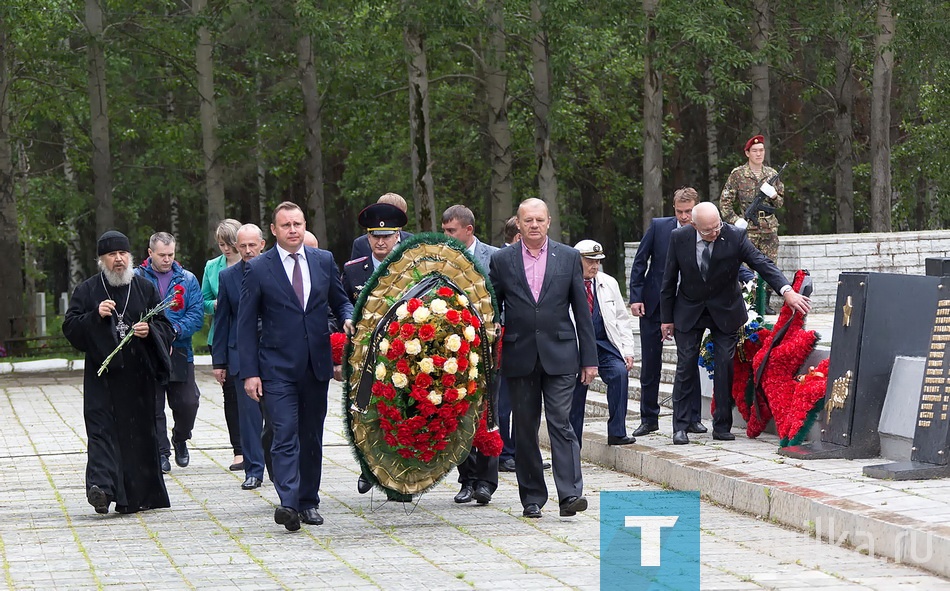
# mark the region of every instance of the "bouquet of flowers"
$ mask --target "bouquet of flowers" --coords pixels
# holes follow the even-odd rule
[[[145,313],[139,322],[146,322],[156,315],[163,312],[167,309],[175,311],[184,308],[184,287],[179,284],[174,286],[173,290],[157,305]],[[119,351],[131,340],[134,335],[134,331],[129,330],[121,340],[117,346],[105,359],[98,370],[97,376],[101,376],[108,369],[108,365]]]
[[[444,286],[419,298],[412,298],[397,308],[396,319],[388,324],[385,337],[379,343],[377,361],[368,418],[377,420],[388,445],[404,458],[427,462],[447,446],[447,437],[457,430],[459,418],[469,410],[468,396],[475,393],[478,387],[480,357],[477,350],[481,343],[479,318],[468,309],[468,297]]]
[[[755,281],[750,281],[743,285],[742,291],[748,314],[748,319],[745,325],[739,329],[736,350],[737,364],[741,361],[742,363],[751,362],[752,357],[758,349],[760,340],[760,330],[766,327],[763,319],[755,310],[754,304],[755,298]],[[715,368],[713,351],[714,345],[711,339],[711,335],[707,333],[701,343],[698,359],[699,366],[706,369],[711,380],[713,377]],[[751,346],[746,344],[751,342]]]

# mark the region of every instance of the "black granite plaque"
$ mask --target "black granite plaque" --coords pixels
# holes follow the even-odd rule
[[[871,477],[898,480],[941,478],[950,475],[948,463],[948,436],[950,429],[950,366],[947,359],[950,352],[950,285],[950,277],[944,277],[944,283],[937,288],[947,298],[938,301],[932,329],[931,338],[917,412],[917,419],[910,462],[900,462],[864,467],[864,474]]]
[[[870,458],[880,455],[879,422],[895,357],[901,355],[922,357],[928,353],[941,277],[872,273],[842,273],[839,277],[827,387],[823,410],[820,415],[821,441],[780,449],[778,454],[801,459],[844,458]]]

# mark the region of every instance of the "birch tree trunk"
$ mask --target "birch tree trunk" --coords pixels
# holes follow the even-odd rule
[[[436,217],[433,181],[431,172],[430,121],[427,61],[424,35],[415,24],[408,24],[404,31],[404,40],[409,57],[408,64],[409,96],[409,111],[411,154],[412,184],[416,230],[422,232],[436,230]]]
[[[752,29],[752,47],[755,61],[749,70],[752,84],[751,98],[752,118],[752,133],[766,135],[766,162],[770,161],[769,156],[771,141],[769,134],[769,105],[770,101],[769,62],[766,52],[771,27],[770,8],[770,0],[753,0],[754,19]]]
[[[10,98],[12,50],[8,27],[10,22],[4,18],[0,22],[0,247],[6,255],[0,268],[0,341],[20,334],[15,331],[10,319],[23,315],[23,267],[22,248],[20,243],[16,196],[15,192],[12,147],[10,135]]]
[[[896,22],[890,6],[890,0],[879,0],[877,7],[877,30],[874,41],[875,56],[872,83],[870,134],[871,171],[870,194],[871,232],[888,232],[892,230],[891,213],[890,119],[890,100],[894,55],[891,44],[894,34]]]
[[[221,165],[217,158],[220,142],[217,136],[218,121],[214,90],[213,67],[213,42],[210,28],[202,21],[198,28],[198,39],[196,49],[197,82],[200,104],[200,118],[202,134],[202,157],[204,165],[207,208],[207,247],[212,253],[216,248],[215,233],[217,226],[225,217],[223,174]],[[192,0],[192,15],[197,18],[204,18],[203,13],[207,6],[207,0]]]
[[[839,35],[835,48],[835,64],[836,78],[835,95],[836,105],[835,128],[836,141],[835,178],[835,196],[837,205],[836,218],[836,232],[841,233],[854,233],[853,149],[853,127],[852,114],[854,106],[854,90],[852,78],[852,54],[847,38],[843,35]],[[846,11],[844,0],[836,0],[835,7],[838,18],[844,17]]]
[[[489,39],[485,73],[485,95],[488,108],[487,127],[490,145],[491,178],[490,183],[491,207],[491,219],[489,243],[496,245],[504,244],[506,222],[513,212],[513,189],[512,170],[513,166],[512,139],[507,113],[507,72],[504,67],[506,59],[506,47],[503,0],[495,0],[490,3]]]
[[[533,106],[535,129],[535,150],[539,191],[539,198],[547,203],[551,219],[549,234],[556,240],[562,239],[559,205],[557,200],[558,190],[556,171],[552,148],[550,123],[551,95],[551,71],[549,50],[544,19],[544,9],[540,0],[531,0],[531,17],[534,27],[534,34],[531,45],[533,60],[532,72],[533,80]]]
[[[653,49],[657,34],[654,21],[659,0],[643,0],[643,9],[646,15],[646,45],[644,57],[643,122],[644,129],[643,186],[643,231],[647,230],[653,218],[662,216],[663,209],[662,198],[662,178],[663,162],[662,141],[663,119],[663,98],[661,73],[653,68]]]
[[[93,149],[92,162],[96,208],[96,224],[97,236],[114,227],[114,216],[112,190],[110,141],[105,58],[103,44],[103,12],[99,0],[85,0],[85,22],[88,35],[87,46],[88,79],[87,83],[90,108],[90,137]]]
[[[305,136],[306,156],[304,162],[305,169],[307,199],[310,218],[308,226],[316,236],[320,244],[329,246],[327,232],[325,198],[323,183],[321,100],[317,86],[316,73],[311,35],[302,33],[297,43],[298,73],[303,97],[305,122],[304,130]]]
[[[718,118],[716,101],[714,97],[715,83],[711,71],[708,66],[704,73],[708,97],[705,103],[707,155],[708,193],[708,200],[718,202],[720,195],[721,188],[718,169],[718,133],[717,124]]]

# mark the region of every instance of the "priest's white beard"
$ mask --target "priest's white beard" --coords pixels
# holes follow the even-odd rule
[[[116,287],[124,286],[130,284],[134,275],[134,261],[132,255],[129,253],[127,265],[122,272],[117,273],[106,267],[101,258],[96,260],[99,267],[109,285]]]

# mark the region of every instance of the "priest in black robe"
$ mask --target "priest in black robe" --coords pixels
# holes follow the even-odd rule
[[[98,513],[107,513],[112,502],[120,514],[170,506],[161,470],[154,416],[156,385],[167,381],[170,367],[169,348],[175,337],[173,328],[163,313],[156,314],[146,322],[139,321],[148,311],[161,303],[159,293],[149,281],[135,276],[129,240],[124,234],[108,230],[97,242],[98,264],[101,272],[79,285],[73,293],[63,326],[64,335],[75,348],[85,353],[83,409],[87,440],[86,492],[88,501]],[[107,370],[98,376],[100,366],[128,332],[134,333],[133,337],[111,360]]]

